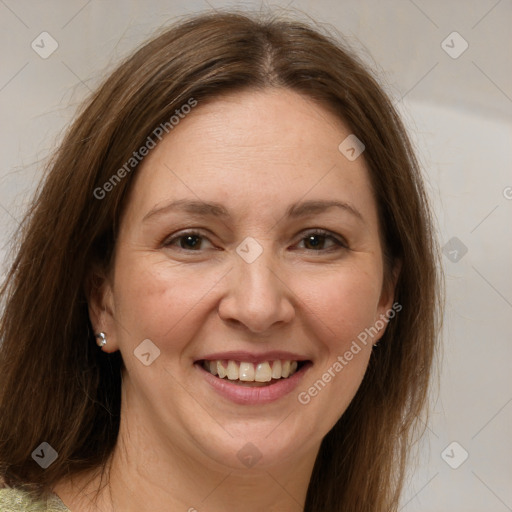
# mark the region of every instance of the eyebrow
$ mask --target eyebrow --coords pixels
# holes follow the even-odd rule
[[[215,202],[207,202],[196,200],[181,199],[173,201],[161,207],[156,207],[149,211],[143,218],[143,222],[157,215],[160,215],[174,211],[180,211],[201,216],[211,216],[226,219],[231,217],[228,211],[222,204]],[[311,200],[294,203],[288,207],[284,217],[297,218],[315,214],[319,214],[333,208],[339,208],[364,222],[362,214],[352,205],[343,201],[329,200]]]

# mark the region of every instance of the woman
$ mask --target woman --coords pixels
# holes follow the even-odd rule
[[[379,86],[353,55],[329,37],[295,21],[263,20],[240,14],[217,13],[189,19],[153,39],[122,64],[92,96],[64,140],[24,224],[18,252],[2,292],[5,307],[1,326],[0,419],[1,503],[16,510],[130,511],[163,510],[396,511],[417,419],[425,404],[437,330],[438,306],[436,255],[430,214],[416,160],[398,116]]]

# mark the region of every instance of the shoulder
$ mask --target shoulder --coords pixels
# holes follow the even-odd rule
[[[70,512],[69,510],[56,495],[52,494],[48,499],[40,500],[36,500],[27,492],[19,489],[11,488],[0,488],[0,508],[1,512]]]

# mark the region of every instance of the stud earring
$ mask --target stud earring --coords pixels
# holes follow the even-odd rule
[[[100,348],[106,345],[107,341],[105,333],[101,332],[97,334],[96,335],[97,340],[96,342],[97,344]]]

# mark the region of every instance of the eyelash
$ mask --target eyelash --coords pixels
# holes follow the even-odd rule
[[[324,239],[334,242],[337,247],[332,247],[325,249],[316,250],[312,249],[305,249],[309,252],[332,252],[333,250],[348,249],[348,244],[342,239],[340,239],[327,230],[317,228],[315,229],[308,230],[300,240],[301,242],[312,236],[321,236],[326,238]],[[169,247],[175,244],[173,243],[179,240],[190,236],[194,236],[208,240],[208,238],[198,231],[191,230],[180,233],[164,242],[163,246]],[[187,252],[200,252],[200,250],[196,251],[192,249],[186,249],[182,247],[177,247],[179,250]]]

